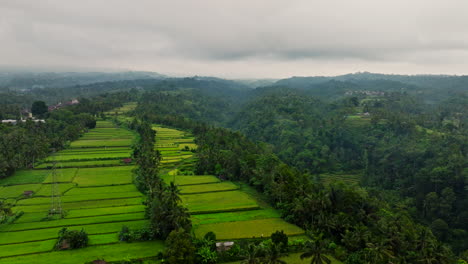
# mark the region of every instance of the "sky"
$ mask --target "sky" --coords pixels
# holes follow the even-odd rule
[[[229,78],[283,78],[293,76],[337,75],[361,71],[406,74],[468,74],[468,0],[460,0],[232,0],[65,0],[0,0],[0,66],[27,67],[48,70],[85,70],[89,69],[151,71],[178,76],[202,75]]]

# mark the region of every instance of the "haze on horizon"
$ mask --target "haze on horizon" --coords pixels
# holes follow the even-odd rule
[[[468,15],[468,1],[462,0],[437,1],[433,0],[363,0],[347,1],[331,0],[325,1],[309,0],[287,1],[265,0],[251,1],[239,0],[235,1],[215,0],[198,1],[176,0],[171,1],[149,0],[87,0],[81,1],[59,0],[2,0],[0,4],[0,64],[16,67],[63,70],[84,69],[102,69],[152,71],[173,75],[208,75],[229,78],[279,78],[293,76],[324,75],[336,75],[360,71],[407,74],[468,74]]]

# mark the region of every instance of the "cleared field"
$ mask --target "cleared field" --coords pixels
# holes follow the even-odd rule
[[[18,264],[30,263],[41,264],[59,263],[62,264],[73,264],[90,262],[97,259],[104,259],[107,261],[118,261],[126,259],[136,259],[152,257],[158,255],[156,254],[164,249],[164,245],[162,241],[152,241],[150,242],[118,243],[117,244],[93,246],[81,249],[64,251],[56,252],[58,251],[38,254],[6,258],[0,259],[1,263]]]
[[[113,140],[81,140],[75,141],[70,144],[70,147],[75,148],[96,147],[112,147],[117,146],[115,147],[130,146],[132,143],[132,139],[115,139]]]
[[[0,189],[0,198],[15,198],[19,197],[23,195],[24,191],[32,191],[37,192],[37,190],[43,185],[39,184],[22,184],[24,185],[20,185],[4,186],[4,187]]]
[[[104,223],[118,222],[136,220],[144,220],[144,215],[143,211],[138,213],[120,214],[114,215],[110,215],[90,217],[86,217],[66,219],[62,219],[47,221],[43,221],[27,223],[20,223],[1,226],[0,230],[2,232],[11,231],[30,230],[39,229],[69,226],[67,227],[93,224]]]
[[[126,192],[122,193],[102,193],[86,195],[82,195],[62,196],[61,201],[62,203],[66,203],[86,201],[94,201],[101,200],[116,199],[127,198],[142,197],[142,194],[139,192]],[[16,205],[30,205],[51,204],[51,197],[35,197],[35,198],[19,200]]]
[[[203,184],[212,183],[217,183],[221,181],[217,178],[217,177],[209,175],[186,176],[176,175],[164,175],[160,177],[167,183],[174,181],[174,183],[180,186],[187,185]]]
[[[36,253],[47,252],[52,250],[57,240],[53,239],[49,240],[33,242],[17,244],[4,245],[0,245],[0,263],[2,257],[19,255]]]
[[[112,207],[116,207],[132,205],[142,205],[142,198],[124,198],[122,199],[115,199],[101,200],[97,202],[95,200],[78,202],[71,202],[62,204],[62,208],[65,210],[88,209],[93,208]],[[12,209],[16,212],[20,211],[27,212],[47,212],[50,208],[50,202],[49,204],[31,205],[16,206]]]
[[[145,206],[141,205],[141,203],[138,205],[123,206],[109,207],[99,208],[87,209],[73,210],[69,210],[67,213],[66,218],[72,218],[81,217],[94,216],[107,215],[120,214],[129,213],[144,212],[145,208]]]
[[[76,174],[77,170],[76,168],[71,168],[69,169],[57,169],[56,172],[56,178],[57,182],[71,182]],[[52,183],[53,181],[53,176],[51,172],[52,171],[42,170],[44,172],[48,172],[48,176],[47,177],[43,182],[44,183]]]
[[[14,212],[22,211],[23,215],[12,224],[0,225],[0,263],[82,263],[100,258],[117,261],[137,258],[154,257],[164,245],[160,242],[121,244],[118,240],[118,233],[124,224],[134,229],[145,227],[149,221],[144,219],[145,211],[143,196],[132,183],[132,174],[133,166],[123,166],[121,159],[131,155],[131,144],[135,136],[133,132],[115,127],[113,123],[106,121],[97,121],[97,128],[86,134],[79,140],[71,143],[71,148],[61,151],[50,157],[35,170],[20,171],[13,176],[0,181],[0,198],[7,199],[12,203]],[[52,250],[59,232],[64,226],[79,231],[82,227],[89,234],[90,246],[84,249],[58,252]],[[57,185],[61,195],[61,205],[65,213],[64,218],[51,220],[46,217],[51,205],[52,186]],[[52,161],[57,161],[56,180],[54,181],[50,169],[40,169],[53,167]],[[32,198],[21,197],[24,191],[35,191]]]
[[[68,219],[85,217],[100,216],[122,214],[135,213],[140,212],[144,212],[146,208],[142,205],[132,205],[130,206],[120,206],[99,208],[70,210],[67,211],[64,219]],[[20,218],[15,221],[15,224],[24,223],[37,222],[46,220],[47,214],[46,210],[41,212],[28,212],[23,214]]]
[[[128,184],[132,183],[132,171],[135,167],[125,166],[120,166],[116,167],[92,168],[80,168],[74,180],[79,186],[94,186],[111,185]]]
[[[358,185],[360,180],[360,175],[358,174],[321,174],[320,177],[324,184],[329,184],[335,182],[342,182],[347,184]]]
[[[186,195],[181,195],[183,205],[187,207],[191,213],[214,212],[228,211],[235,210],[241,210],[254,209],[259,207],[255,200],[248,195],[243,192],[239,191],[227,191],[229,192],[209,193]]]
[[[124,165],[121,159],[113,159],[111,160],[103,160],[81,161],[62,161],[58,163],[57,162],[57,166],[65,168],[95,167],[102,166],[115,166]],[[52,168],[53,164],[51,163],[43,163],[35,167],[39,169]]]
[[[43,182],[49,173],[48,171],[32,170],[21,170],[16,172],[15,173],[15,174],[9,177],[2,179],[0,179],[0,185],[9,185],[24,184],[28,184],[39,183]]]
[[[80,153],[72,155],[73,154],[52,156],[46,159],[46,162],[53,161],[64,161],[83,160],[104,159],[121,159],[125,158],[130,157],[130,153],[114,152],[110,152],[106,153]]]
[[[22,204],[20,202],[24,201],[28,201],[38,199],[48,199],[48,203],[50,203],[50,196],[52,196],[52,189],[54,184],[43,184],[41,188],[34,194],[35,197],[38,196],[48,196],[48,198],[38,198],[40,197],[34,198],[21,200],[17,203]],[[72,188],[75,187],[75,183],[60,183],[55,186],[58,187],[58,191],[61,195],[62,194],[66,192]]]
[[[301,260],[300,255],[303,253],[293,253],[281,258],[279,258],[289,264],[310,264],[311,262],[311,258],[306,258],[308,259]],[[329,264],[341,264],[342,262],[338,260],[337,260],[331,256],[328,256],[331,261],[331,263]],[[239,264],[241,263],[239,260],[238,262],[234,262],[226,263],[227,264]]]
[[[56,227],[54,228],[50,228],[30,230],[9,232],[1,232],[0,240],[0,244],[7,244],[28,242],[51,239],[57,238],[58,232],[63,227]],[[138,220],[136,221],[129,221],[121,222],[105,223],[88,225],[76,226],[73,227],[72,230],[80,230],[83,228],[89,234],[99,234],[112,233],[120,231],[121,227],[124,225],[134,228],[139,228],[143,227],[147,224],[147,220]]]
[[[106,153],[113,152],[130,153],[131,151],[129,147],[114,147],[110,148],[75,148],[62,150],[61,153],[63,155],[69,155],[93,153]]]
[[[129,185],[108,186],[98,187],[92,187],[74,188],[70,190],[65,194],[66,196],[79,195],[103,194],[112,193],[138,192],[136,191],[138,191],[135,185],[131,184],[127,184]]]
[[[252,238],[269,237],[274,232],[278,230],[282,230],[289,236],[304,234],[304,230],[279,218],[268,218],[270,219],[265,219],[246,221],[241,221],[220,223],[200,225],[195,229],[195,233],[196,237],[201,237],[208,232],[211,231],[215,233],[218,240]]]
[[[230,191],[239,189],[239,187],[235,184],[231,182],[222,182],[218,183],[209,184],[195,185],[189,185],[179,187],[181,194],[189,194],[206,193],[213,192]]]
[[[280,213],[273,209],[261,209],[259,210],[255,210],[235,212],[220,213],[208,214],[204,214],[194,215],[191,217],[194,224],[195,225],[208,224],[229,222],[240,221],[254,220],[258,219],[275,218],[280,218]]]

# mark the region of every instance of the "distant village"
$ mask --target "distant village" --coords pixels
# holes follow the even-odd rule
[[[377,91],[361,90],[358,90],[354,91],[347,91],[346,90],[345,95],[359,95],[376,96],[384,96],[385,94],[385,92],[381,91]]]
[[[45,123],[45,119],[36,119],[31,112],[30,109],[23,109],[20,114],[20,118],[19,120],[13,119],[9,119],[1,120],[2,125],[3,124],[11,124],[15,125],[19,122],[25,122],[28,120],[38,123],[38,122]],[[58,109],[68,106],[79,104],[79,102],[77,99],[73,99],[73,100],[65,102],[64,103],[60,102],[59,103],[54,105],[48,106],[48,111],[51,112]]]

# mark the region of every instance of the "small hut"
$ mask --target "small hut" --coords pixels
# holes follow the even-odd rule
[[[218,252],[227,251],[231,249],[233,247],[234,243],[235,242],[229,241],[227,242],[220,242],[216,243],[216,247]]]
[[[30,190],[28,191],[24,191],[23,194],[25,197],[31,197],[34,193],[35,192]]]

